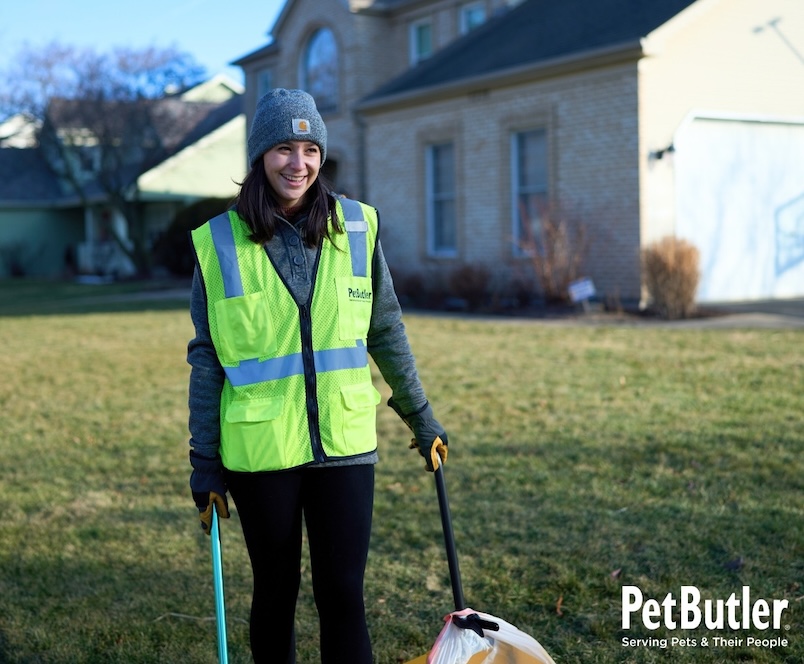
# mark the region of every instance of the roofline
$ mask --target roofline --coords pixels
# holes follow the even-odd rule
[[[449,82],[415,89],[358,102],[355,108],[358,112],[367,113],[381,112],[390,108],[397,108],[401,104],[415,105],[419,103],[446,99],[461,94],[467,94],[487,89],[504,87],[588,69],[590,65],[601,67],[637,60],[644,56],[643,39],[638,39],[596,49],[592,49],[550,59]]]
[[[231,89],[234,94],[232,95],[243,95],[245,92],[245,87],[225,73],[221,72],[215,74],[181,94],[185,95],[192,90],[195,90],[200,87],[210,87],[215,84],[220,83]]]
[[[276,16],[272,26],[268,29],[268,34],[271,35],[281,30],[281,26],[285,21],[295,0],[283,0],[283,2],[279,12]]]
[[[256,50],[244,55],[237,59],[230,62],[230,66],[239,66],[242,68],[243,66],[279,51],[278,41],[274,40],[267,45],[259,48]]]
[[[218,141],[221,135],[229,132],[234,129],[241,129],[236,125],[241,125],[245,129],[245,113],[240,113],[234,117],[203,136],[198,140],[186,146],[138,176],[136,183],[139,193],[163,193],[147,189],[148,183],[158,177],[163,170],[171,167],[175,164],[194,158],[196,152],[201,149]]]
[[[357,14],[361,14],[369,16],[381,16],[386,17],[401,13],[418,4],[425,4],[427,0],[407,0],[395,6],[386,6],[373,3],[365,7],[359,7],[353,10],[350,4],[350,10]]]

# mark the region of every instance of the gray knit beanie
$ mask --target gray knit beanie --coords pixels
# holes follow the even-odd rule
[[[249,163],[252,167],[265,152],[277,144],[287,141],[310,141],[318,145],[321,150],[321,165],[326,160],[327,132],[326,127],[316,107],[313,97],[303,90],[276,88],[264,95],[258,102],[248,139],[247,148]]]

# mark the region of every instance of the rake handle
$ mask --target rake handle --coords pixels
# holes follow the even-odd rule
[[[449,568],[450,578],[456,612],[467,608],[463,592],[460,572],[453,530],[443,466],[439,460],[434,473],[439,506]]]
[[[218,654],[219,664],[228,664],[228,655],[223,578],[220,531],[219,526],[219,519],[216,506],[213,504],[212,517],[212,525],[210,533],[211,541],[213,576],[213,581],[215,596]]]

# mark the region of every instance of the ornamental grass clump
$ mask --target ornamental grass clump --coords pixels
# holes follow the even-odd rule
[[[642,256],[645,284],[651,298],[653,306],[661,317],[672,320],[691,317],[695,310],[695,297],[700,278],[699,251],[692,243],[672,236],[668,236],[643,249]]]

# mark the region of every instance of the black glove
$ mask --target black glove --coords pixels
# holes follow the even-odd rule
[[[226,496],[226,487],[223,472],[223,466],[220,457],[212,459],[199,455],[192,449],[190,455],[190,462],[193,469],[190,478],[190,485],[193,498],[198,509],[202,528],[208,536],[211,532],[213,504],[217,507],[217,511],[220,518],[229,518],[228,502]]]
[[[444,429],[434,417],[432,409],[428,402],[419,410],[410,414],[404,414],[392,398],[387,402],[408,426],[415,435],[411,442],[410,449],[417,448],[426,461],[426,470],[431,473],[439,463],[439,457],[442,464],[446,462],[448,453],[448,444],[447,435]]]

